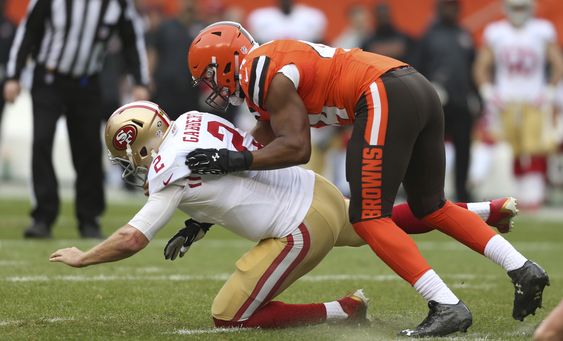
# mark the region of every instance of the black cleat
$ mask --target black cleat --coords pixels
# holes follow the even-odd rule
[[[47,239],[51,238],[51,233],[50,228],[46,223],[39,221],[34,221],[24,232],[24,238],[31,239]]]
[[[513,319],[523,321],[525,317],[531,314],[534,315],[537,308],[541,308],[543,291],[545,286],[549,286],[549,278],[546,272],[537,264],[528,260],[521,268],[507,272],[512,281],[515,289],[514,296]]]
[[[104,238],[101,232],[101,229],[99,225],[95,223],[84,223],[86,224],[82,224],[79,228],[81,238],[90,239],[102,239]]]
[[[418,337],[426,337],[445,336],[460,331],[465,333],[472,324],[472,317],[471,313],[464,303],[460,300],[457,304],[442,304],[435,301],[429,301],[428,304],[430,310],[427,317],[414,329],[407,329],[400,332],[398,336]]]

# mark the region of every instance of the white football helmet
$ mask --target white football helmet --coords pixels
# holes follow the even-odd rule
[[[504,9],[506,16],[510,23],[516,27],[521,27],[533,16],[535,8],[535,0],[504,0]]]
[[[167,115],[157,104],[147,101],[135,101],[119,108],[111,115],[107,122],[105,132],[105,140],[109,158],[114,164],[118,164],[123,168],[122,179],[127,183],[141,187],[145,184],[148,168],[157,152],[169,129],[171,122]]]

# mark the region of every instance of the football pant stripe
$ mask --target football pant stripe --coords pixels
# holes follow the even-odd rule
[[[310,246],[310,238],[308,232],[302,223],[298,230],[287,236],[287,244],[261,277],[249,297],[237,312],[233,320],[236,321],[244,321],[251,317],[254,312],[265,302],[272,297],[288,275],[303,259],[308,251]]]
[[[369,93],[367,97],[368,101],[368,120],[364,136],[366,141],[370,145],[384,145],[386,135],[387,123],[387,113],[388,109],[387,102],[387,98],[384,86],[381,80],[377,80],[376,82],[371,83]]]
[[[378,138],[377,145],[383,146],[385,143],[386,134],[388,118],[388,101],[386,91],[383,83],[381,79],[376,82],[379,93],[381,109],[380,114],[380,122]]]
[[[297,258],[292,263],[289,268],[285,271],[281,278],[277,282],[272,289],[269,294],[264,301],[269,302],[278,291],[279,288],[286,279],[303,260],[308,253],[310,248],[310,236],[306,226],[302,223],[299,227],[299,231],[295,232],[300,234],[302,239],[302,243],[301,250]]]

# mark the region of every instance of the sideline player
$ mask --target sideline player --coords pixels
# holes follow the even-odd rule
[[[245,98],[249,107],[256,112],[258,122],[252,134],[265,147],[255,151],[231,151],[224,149],[198,149],[188,155],[187,163],[194,174],[227,173],[249,169],[254,170],[275,169],[306,163],[311,155],[310,126],[353,125],[352,137],[347,148],[347,177],[351,191],[349,218],[355,230],[382,260],[411,285],[429,302],[430,314],[418,327],[400,332],[409,336],[431,336],[466,330],[471,325],[471,314],[465,305],[454,295],[421,255],[415,242],[390,219],[399,184],[404,183],[408,204],[413,213],[427,225],[451,236],[476,251],[494,260],[497,251],[507,252],[509,243],[499,236],[476,215],[444,199],[444,121],[441,103],[431,84],[413,68],[397,60],[356,49],[347,50],[296,40],[275,40],[259,46],[240,24],[233,22],[218,22],[203,29],[190,46],[188,57],[189,66],[196,84],[202,82],[210,86],[213,92],[205,102],[218,109],[224,109],[230,104],[241,104]],[[547,274],[538,265],[508,253],[513,262],[508,269],[515,286],[513,318],[521,320],[539,307],[543,290],[548,281]]]
[[[507,141],[511,145],[514,156],[513,168],[516,179],[516,194],[522,208],[535,209],[540,208],[546,198],[546,156],[555,151],[557,139],[553,126],[553,114],[555,102],[556,87],[563,75],[563,58],[558,44],[556,31],[552,23],[544,19],[534,18],[535,0],[503,0],[506,18],[487,25],[483,34],[484,45],[480,48],[474,68],[474,76],[483,100],[487,105],[487,116],[490,120],[489,128],[494,138]]]
[[[343,320],[364,321],[366,313],[366,300],[360,291],[335,301],[319,304],[287,304],[271,300],[303,275],[313,269],[334,246],[359,246],[365,244],[347,220],[347,203],[337,188],[320,176],[298,167],[261,172],[249,171],[221,177],[209,175],[194,176],[184,164],[185,156],[194,148],[207,147],[256,150],[259,145],[252,137],[236,129],[231,123],[217,116],[192,111],[182,115],[175,122],[170,122],[167,116],[156,104],[149,102],[134,102],[120,108],[109,118],[106,128],[106,145],[110,151],[112,160],[122,165],[124,169],[122,176],[125,181],[138,180],[137,185],[144,185],[148,169],[149,198],[145,205],[130,222],[118,230],[106,240],[86,252],[73,248],[59,249],[51,255],[50,260],[78,267],[119,260],[130,256],[143,249],[172,216],[177,208],[198,220],[221,225],[243,237],[259,243],[236,262],[236,269],[215,298],[212,309],[215,325],[270,328],[322,322],[328,320]],[[186,252],[191,243],[204,235],[210,224],[200,224],[190,219],[185,228],[172,238],[165,250],[166,258],[173,259]],[[510,226],[510,219],[515,213],[511,199],[499,199],[494,203],[468,204],[468,208],[480,212],[492,224],[504,229]],[[411,228],[417,226],[406,205],[399,205],[396,215]],[[420,226],[414,232],[424,232]]]

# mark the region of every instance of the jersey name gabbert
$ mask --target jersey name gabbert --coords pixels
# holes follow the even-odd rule
[[[198,113],[188,113],[187,116],[186,123],[184,128],[183,137],[183,142],[199,142],[199,137],[202,119],[202,115]]]

